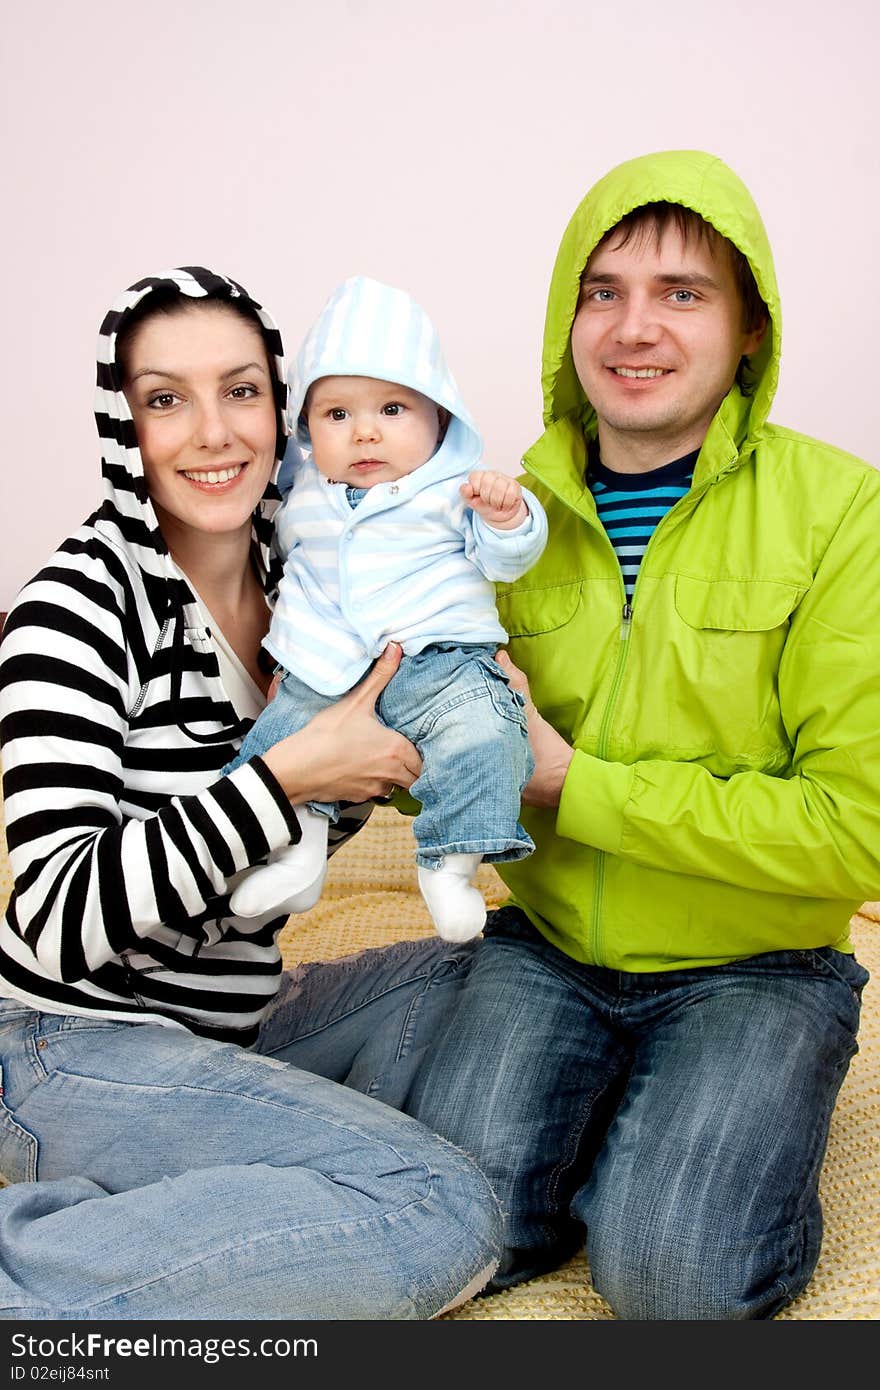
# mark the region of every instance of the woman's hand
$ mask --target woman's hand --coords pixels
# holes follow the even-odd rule
[[[421,760],[415,748],[406,738],[381,724],[375,716],[375,702],[398,669],[403,653],[398,643],[389,643],[365,678],[337,702],[314,717],[302,730],[278,742],[262,758],[294,805],[306,801],[331,802],[341,800],[356,802],[389,795],[395,786],[409,788],[421,772]]]
[[[508,680],[511,687],[524,696],[529,740],[535,764],[534,774],[524,789],[522,799],[525,804],[547,808],[558,808],[562,788],[574,750],[540,714],[531,699],[528,681],[524,673],[514,665],[506,651],[500,649],[494,657]]]

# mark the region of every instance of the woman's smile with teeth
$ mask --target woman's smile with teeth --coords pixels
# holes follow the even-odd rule
[[[233,466],[217,470],[207,470],[193,471],[183,470],[183,475],[192,481],[213,484],[226,482],[238,476],[242,470],[243,464]]]

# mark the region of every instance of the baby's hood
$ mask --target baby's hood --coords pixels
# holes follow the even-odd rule
[[[279,481],[282,491],[288,486],[297,460],[311,455],[311,441],[300,415],[307,391],[312,383],[325,376],[364,376],[403,385],[422,393],[449,412],[450,422],[435,460],[449,460],[450,471],[466,471],[477,463],[482,453],[482,439],[463,401],[457,385],[445,361],[437,330],[423,308],[407,293],[367,277],[353,275],[340,284],[332,294],[302,344],[290,373],[289,417],[290,439],[285,467]]]

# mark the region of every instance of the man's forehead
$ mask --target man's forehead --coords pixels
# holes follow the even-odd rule
[[[582,279],[620,275],[624,269],[631,267],[655,272],[658,278],[688,276],[694,279],[702,278],[715,284],[727,280],[730,273],[730,248],[725,239],[703,222],[706,234],[673,223],[662,226],[647,220],[632,226],[619,224],[606,233],[588,258]]]

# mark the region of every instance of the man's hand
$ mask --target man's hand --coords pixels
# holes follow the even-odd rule
[[[534,774],[524,789],[522,799],[525,804],[546,808],[558,808],[562,788],[574,751],[540,714],[531,699],[527,677],[514,665],[506,651],[500,649],[494,656],[513,689],[522,694],[525,700],[529,740],[535,764]]]
[[[510,476],[496,471],[486,470],[472,472],[460,488],[461,495],[489,526],[499,530],[511,530],[522,524],[528,518],[528,510],[524,500],[520,484]]]

